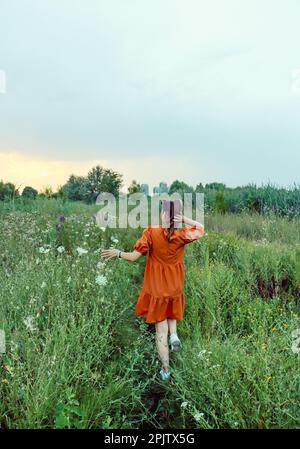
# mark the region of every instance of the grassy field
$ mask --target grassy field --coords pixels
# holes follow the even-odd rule
[[[293,331],[300,329],[299,312],[300,282],[300,220],[247,214],[207,215],[205,221],[207,235],[199,241],[186,247],[185,319],[177,327],[183,343],[183,353],[172,355],[173,380],[163,385],[157,376],[159,366],[155,350],[154,327],[135,317],[134,308],[143,278],[145,258],[134,264],[119,260],[102,263],[100,256],[101,248],[113,246],[129,251],[142,232],[138,230],[101,230],[94,225],[92,214],[97,208],[79,203],[70,203],[57,200],[39,199],[25,203],[21,209],[0,203],[0,328],[6,333],[6,352],[0,356],[0,427],[8,428],[216,428],[300,428],[300,355],[291,349],[294,343]]]

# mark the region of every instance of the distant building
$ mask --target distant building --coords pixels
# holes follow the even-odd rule
[[[163,182],[161,182],[160,181],[159,186],[155,186],[153,189],[153,194],[155,195],[159,195],[164,193],[168,193],[169,189],[168,188],[167,183]]]
[[[163,182],[160,182],[159,187],[159,192],[160,194],[164,193],[168,193],[168,188],[167,183]]]
[[[149,185],[147,184],[141,184],[140,189],[142,193],[146,196],[150,195],[149,194]]]

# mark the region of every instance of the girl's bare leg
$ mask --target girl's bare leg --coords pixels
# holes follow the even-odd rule
[[[156,342],[157,350],[163,366],[164,369],[167,373],[169,370],[169,357],[168,336],[168,322],[169,321],[165,320],[154,324],[156,325],[155,326],[156,330]]]
[[[167,322],[168,320],[168,325],[169,333],[170,335],[174,333],[177,333],[177,320],[173,319],[168,319]]]

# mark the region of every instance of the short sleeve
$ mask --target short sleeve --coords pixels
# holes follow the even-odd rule
[[[182,230],[180,235],[183,244],[187,244],[199,239],[205,235],[204,227],[198,228],[195,226],[191,226],[193,227],[187,227],[183,229]]]
[[[143,231],[142,237],[138,240],[137,241],[134,246],[134,250],[138,251],[139,252],[143,255],[147,255],[147,253],[151,250],[152,244],[151,231],[149,227]]]

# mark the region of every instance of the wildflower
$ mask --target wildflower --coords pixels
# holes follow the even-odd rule
[[[198,357],[202,357],[205,353],[206,354],[207,351],[205,350],[203,350],[198,353]]]
[[[111,239],[113,243],[117,244],[118,242],[119,244],[119,240],[116,238],[112,237]]]
[[[182,402],[181,407],[181,408],[185,409],[188,405],[188,403],[189,402],[186,401]]]
[[[204,415],[204,413],[201,413],[197,411],[196,413],[195,411],[194,417],[195,421],[200,422]]]
[[[102,275],[98,275],[96,278],[96,283],[101,286],[105,286],[107,283],[107,279],[106,277]]]
[[[79,256],[83,255],[84,254],[88,253],[88,250],[84,249],[80,247],[77,247],[76,251],[77,251]]]
[[[43,254],[47,254],[50,250],[50,248],[48,248],[40,247],[39,249],[39,253]]]
[[[212,365],[211,367],[212,369],[217,368],[221,367],[220,366],[220,364],[215,364],[217,365]]]
[[[62,246],[59,246],[57,249],[57,250],[60,254],[64,252],[65,250],[66,249]]]
[[[265,349],[266,351],[267,345],[266,343],[262,343],[261,347],[264,351]]]
[[[27,329],[28,330],[32,332],[35,330],[35,326],[34,328],[33,323],[34,318],[32,316],[28,316],[24,321],[23,319],[23,322],[25,325]]]
[[[59,217],[59,221],[62,223],[66,222],[65,221],[65,219],[64,215],[62,215]]]
[[[105,263],[101,261],[100,260],[97,264],[97,269],[99,270],[101,270],[105,267]]]

